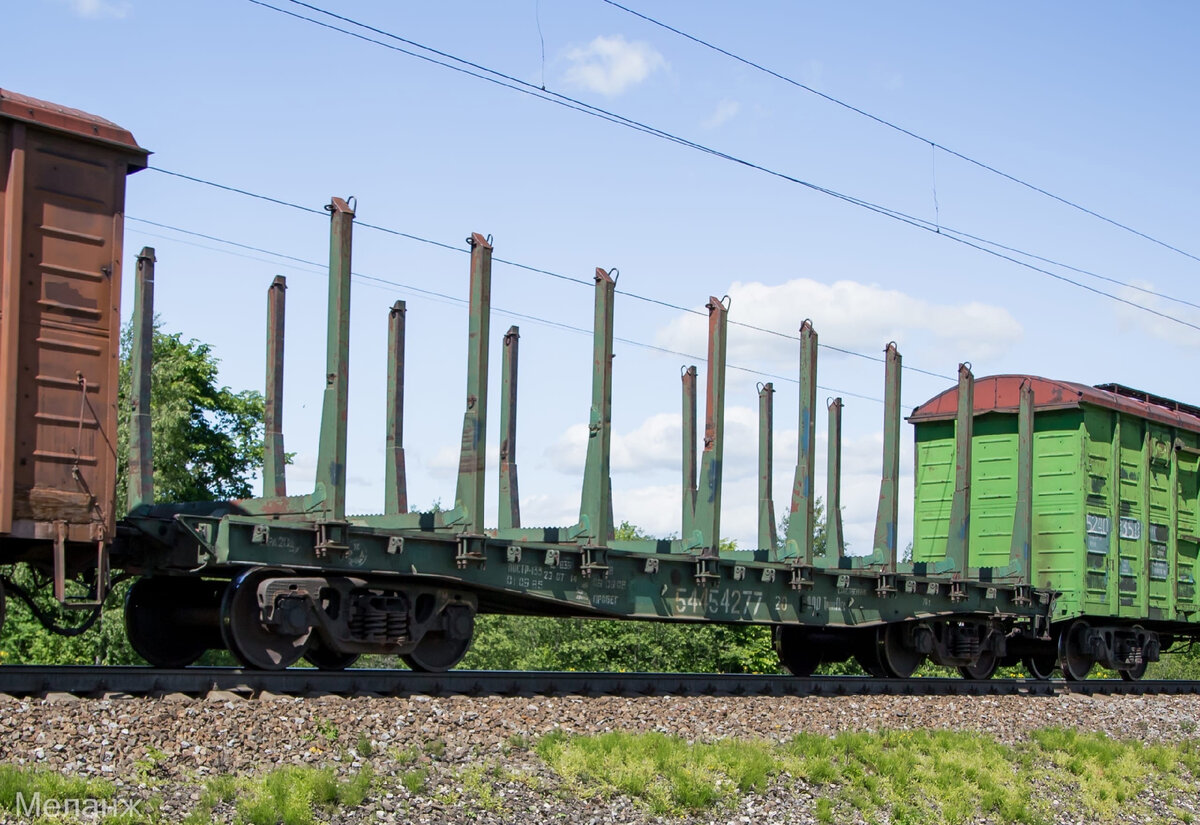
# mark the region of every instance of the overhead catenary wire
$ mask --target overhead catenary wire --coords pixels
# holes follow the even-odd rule
[[[947,146],[804,83],[666,23],[614,0],[601,0],[609,5],[754,69],[873,121],[885,127],[928,145],[947,154],[1104,222],[1190,259],[1200,262],[1200,257],[1174,245],[1098,212],[1066,197],[1061,196],[1031,182]]]
[[[229,246],[247,252],[253,252],[308,267],[307,274],[317,274],[324,271],[324,265],[319,262],[253,245],[243,243],[213,235],[134,216],[126,216],[126,220]],[[352,277],[380,285],[403,290],[456,305],[470,305],[467,299],[414,285],[353,270]],[[492,310],[498,314],[589,336],[593,335],[593,330],[562,322],[492,305]],[[698,363],[706,363],[706,357],[626,337],[614,336],[615,341],[639,348],[679,357]],[[797,378],[727,363],[727,369],[791,384],[799,384]],[[820,390],[881,404],[885,401],[877,397],[818,384]],[[265,263],[272,263],[243,253],[208,247],[213,250]],[[857,355],[862,354],[833,347],[837,351]],[[904,405],[905,409],[913,410],[913,405]],[[151,235],[162,238],[166,236]]]
[[[285,1],[438,56],[418,53],[333,24],[273,5],[265,0],[246,0],[255,5],[330,30],[528,95],[743,166],[923,230],[1000,259],[1168,321],[1200,332],[1200,325],[1084,283],[1004,253],[999,249],[1014,249],[991,241],[973,241],[974,236],[916,216],[831,189],[795,176],[696,142],[557,92],[541,89],[535,85],[498,71],[416,42],[385,30],[327,10],[302,0]],[[1017,254],[1034,259],[1038,257],[1016,249]],[[1115,283],[1137,289],[1128,283],[1105,278]]]
[[[275,197],[253,192],[249,190],[154,166],[147,166],[149,170],[221,190],[323,217],[327,215],[325,211]],[[469,254],[469,249],[356,219],[355,225],[450,251]],[[566,275],[493,255],[493,262],[591,288],[595,284],[591,280]],[[626,290],[617,290],[618,294],[647,303],[706,318],[705,312],[661,299],[645,296]],[[800,336],[741,321],[730,319],[729,325],[796,342],[801,341]],[[819,347],[833,352],[879,363],[885,362],[883,357],[826,343],[820,343]],[[914,373],[951,381],[956,380],[954,376],[906,364],[903,369]],[[257,248],[241,245],[249,250]]]

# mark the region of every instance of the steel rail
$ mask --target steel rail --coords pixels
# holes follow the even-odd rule
[[[1083,681],[1006,679],[976,681],[954,678],[879,679],[860,677],[797,677],[777,675],[575,672],[469,671],[422,673],[405,670],[353,669],[336,673],[298,667],[280,671],[258,671],[235,668],[190,668],[170,670],[141,667],[7,665],[0,667],[0,693],[37,699],[52,694],[72,694],[80,697],[190,695],[201,696],[213,691],[226,691],[251,697],[267,694],[299,696],[322,695],[405,697],[418,695],[441,696],[619,696],[855,696],[878,695],[934,696],[1009,695],[1050,696],[1069,694],[1100,695],[1200,694],[1200,682],[1163,680],[1157,681],[1087,680]]]

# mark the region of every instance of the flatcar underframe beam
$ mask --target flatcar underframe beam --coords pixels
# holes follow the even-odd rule
[[[322,553],[319,527],[304,522],[231,515],[221,517],[188,515],[170,522],[152,517],[132,519],[142,537],[170,535],[170,546],[148,541],[139,549],[151,568],[174,569],[206,559],[213,575],[250,566],[283,566],[297,573],[312,571],[400,583],[444,582],[448,586],[487,595],[487,602],[517,612],[553,605],[560,612],[584,616],[759,624],[793,623],[820,626],[858,626],[940,616],[1002,617],[1037,631],[1048,626],[1053,594],[1019,585],[926,576],[905,572],[811,568],[798,580],[790,563],[721,558],[709,566],[712,579],[696,580],[694,559],[684,554],[654,551],[656,542],[641,542],[645,550],[608,548],[606,572],[589,569],[584,562],[587,546],[550,542],[516,542],[476,535],[454,536],[426,531],[396,531],[352,523],[345,532],[346,553]]]

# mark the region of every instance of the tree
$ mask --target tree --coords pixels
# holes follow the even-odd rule
[[[210,346],[193,338],[185,343],[179,333],[163,333],[157,319],[154,324],[151,384],[151,411],[155,501],[218,501],[251,496],[251,478],[262,467],[264,401],[261,393],[250,390],[238,392],[217,384],[219,360],[212,354]],[[128,327],[122,332],[119,391],[118,462],[118,511],[122,513],[126,502],[129,422],[132,411],[130,396],[132,384],[131,364],[132,330]]]
[[[657,621],[572,619],[495,615],[479,616],[472,646],[460,667],[487,669],[676,672],[778,673],[780,664],[773,650],[770,627],[703,623],[671,624]],[[654,538],[626,520],[614,532],[618,540],[647,539]],[[722,550],[734,549],[734,542],[722,540]]]
[[[218,361],[207,344],[163,332],[156,320],[154,327],[151,402],[155,496],[156,501],[209,501],[250,496],[250,479],[261,466],[264,406],[262,394],[252,391],[235,392],[218,384]],[[79,636],[63,637],[45,630],[22,601],[9,597],[7,618],[0,636],[0,661],[58,664],[128,664],[140,661],[126,640],[122,613],[127,581],[110,595],[97,623]],[[117,513],[125,513],[127,492],[128,430],[131,413],[131,330],[127,327],[121,333],[118,396],[118,450]],[[38,573],[24,565],[8,572],[14,582],[35,595],[38,605],[62,626],[77,626],[87,614],[59,609]]]
[[[813,514],[813,527],[812,542],[814,558],[822,558],[826,555],[827,532],[827,524],[824,501],[818,496],[814,501]],[[788,527],[790,522],[790,511],[785,511],[777,527],[777,549],[781,549],[786,545]],[[843,539],[843,548],[848,547],[847,543]]]

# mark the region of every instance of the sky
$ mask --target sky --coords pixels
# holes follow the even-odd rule
[[[775,383],[775,510],[786,513],[796,458],[798,343],[790,338],[808,317],[826,346],[820,351],[817,490],[825,491],[825,400],[845,398],[842,513],[850,553],[870,551],[882,456],[883,348],[895,340],[905,360],[902,397],[906,412],[951,386],[960,360],[979,376],[1015,372],[1091,384],[1113,382],[1200,404],[1189,367],[1200,352],[1197,290],[1200,172],[1195,163],[1200,6],[1192,3],[733,3],[627,0],[628,7],[786,77],[778,79],[600,0],[413,3],[323,0],[312,5],[377,29],[376,33],[286,0],[271,5],[361,34],[355,38],[247,0],[29,0],[6,8],[7,39],[0,57],[0,87],[94,113],[124,126],[152,153],[151,166],[319,210],[333,196],[356,198],[358,220],[453,248],[356,227],[350,382],[349,510],[364,514],[383,510],[387,310],[396,299],[407,301],[406,445],[410,503],[452,505],[466,381],[468,234],[492,235],[496,257],[585,282],[581,284],[497,262],[493,271],[487,523],[495,524],[501,338],[511,323],[521,327],[517,455],[525,526],[567,525],[577,521],[590,398],[592,272],[616,267],[613,478],[615,516],[662,537],[680,532],[680,367],[705,364],[705,302],[729,295],[730,319],[785,334],[729,327],[723,533],[745,548],[757,544],[757,383]],[[284,421],[290,493],[311,490],[324,372],[328,219],[148,169],[128,179],[124,273],[142,245],[156,248],[156,309],[164,329],[211,344],[230,388],[263,388],[267,288],[276,274],[288,277]],[[396,37],[510,76],[507,85],[559,94],[748,163],[652,136],[398,51],[430,55]],[[911,538],[912,428],[903,424],[900,546]],[[1006,246],[1048,275],[955,242],[954,230]],[[959,153],[1183,251],[1173,251],[952,154]],[[908,135],[793,84],[801,84],[913,133]],[[829,191],[912,217],[918,226],[872,211]],[[132,278],[125,277],[124,318],[131,314]]]

